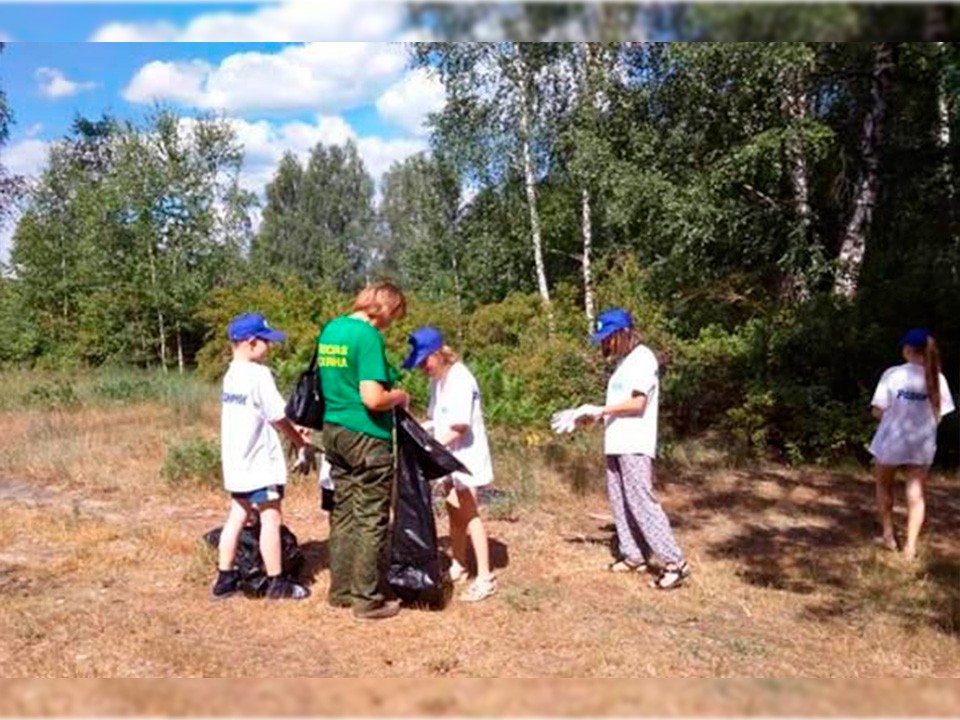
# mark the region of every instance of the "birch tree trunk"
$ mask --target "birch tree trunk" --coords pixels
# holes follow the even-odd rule
[[[866,249],[868,235],[879,191],[879,149],[883,135],[883,126],[887,109],[887,98],[895,65],[895,43],[876,43],[871,83],[871,105],[865,116],[861,136],[860,146],[863,168],[856,192],[853,211],[845,230],[838,258],[837,272],[833,289],[834,295],[851,299],[856,295],[859,277]]]
[[[177,354],[178,360],[178,373],[182,375],[185,370],[185,363],[182,336],[182,329],[180,323],[176,322],[176,329]]]
[[[529,84],[529,73],[522,57],[515,51],[514,63],[519,105],[519,138],[521,146],[521,159],[523,168],[525,189],[527,199],[537,282],[540,295],[546,308],[552,330],[553,324],[553,316],[549,288],[545,268],[542,238],[537,202],[536,180],[530,147],[531,131]]]
[[[590,192],[587,188],[582,188],[582,223],[583,241],[582,264],[584,291],[584,300],[585,312],[589,330],[594,331],[595,315],[591,259],[592,245],[591,201]]]
[[[953,189],[953,175],[949,152],[951,139],[950,118],[950,106],[946,82],[946,76],[944,64],[946,49],[945,43],[939,41],[936,45],[938,50],[937,65],[937,99],[938,121],[938,144],[941,154],[942,161],[941,172],[949,199],[952,204],[954,194]]]
[[[807,113],[806,77],[803,69],[796,69],[787,73],[784,79],[784,93],[781,100],[781,109],[788,122],[788,131],[785,143],[785,150],[794,216],[797,224],[798,241],[800,258],[805,258],[810,241],[812,214],[809,198],[809,176],[801,128]],[[783,300],[804,302],[809,296],[806,268],[795,263],[789,269],[782,292]]]
[[[593,332],[595,319],[594,294],[592,275],[591,257],[593,245],[591,195],[589,184],[589,173],[581,170],[581,214],[583,247],[581,258],[584,293],[584,307],[589,331]],[[582,52],[577,55],[580,61],[580,101],[588,104],[594,113],[598,112],[596,97],[592,95],[591,72],[595,64],[595,57],[591,43],[582,43]]]
[[[153,300],[157,303],[156,309],[160,351],[161,366],[164,373],[168,372],[167,363],[166,330],[164,316],[159,301],[159,297],[157,283],[156,262],[152,247],[149,254],[152,291]]]

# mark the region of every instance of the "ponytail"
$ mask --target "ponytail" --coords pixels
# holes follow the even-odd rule
[[[927,338],[925,347],[923,348],[925,373],[928,395],[936,420],[939,421],[941,408],[941,396],[939,379],[940,375],[940,358],[935,340],[932,335]]]

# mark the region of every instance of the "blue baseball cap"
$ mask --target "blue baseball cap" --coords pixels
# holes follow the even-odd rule
[[[612,308],[600,313],[597,322],[597,330],[591,336],[591,340],[594,344],[598,344],[617,332],[621,330],[629,329],[633,327],[633,319],[629,312],[621,308]]]
[[[900,347],[907,346],[918,348],[922,348],[926,347],[927,342],[931,335],[929,330],[922,328],[912,328],[901,338]]]
[[[233,342],[240,342],[253,338],[258,338],[270,342],[282,342],[286,340],[286,333],[271,329],[263,315],[255,313],[246,313],[234,317],[230,322],[227,329],[228,339]]]
[[[408,336],[408,340],[412,349],[402,365],[403,369],[408,370],[419,366],[429,356],[443,347],[444,343],[440,331],[432,327],[424,327],[416,330]]]

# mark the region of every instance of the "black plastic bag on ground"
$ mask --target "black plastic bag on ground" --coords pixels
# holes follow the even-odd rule
[[[387,581],[402,602],[438,606],[443,604],[443,583],[432,500],[430,481],[444,477],[455,471],[468,472],[461,462],[440,444],[405,411],[398,408],[396,412],[397,444],[397,477],[394,512],[394,522]]]
[[[241,589],[246,596],[260,597],[265,593],[267,581],[266,572],[260,552],[259,545],[260,524],[244,526],[239,538],[235,560],[235,566],[239,572]],[[281,527],[281,547],[282,571],[285,576],[292,578],[298,577],[304,562],[304,557],[299,547],[297,537],[285,525]],[[204,541],[213,548],[218,548],[222,527],[207,532],[203,537]]]

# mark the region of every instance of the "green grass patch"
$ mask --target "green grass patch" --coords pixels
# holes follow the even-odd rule
[[[186,440],[174,442],[168,446],[165,460],[162,470],[162,477],[171,484],[191,484],[215,488],[223,485],[220,447],[218,442],[197,438],[191,438]]]

